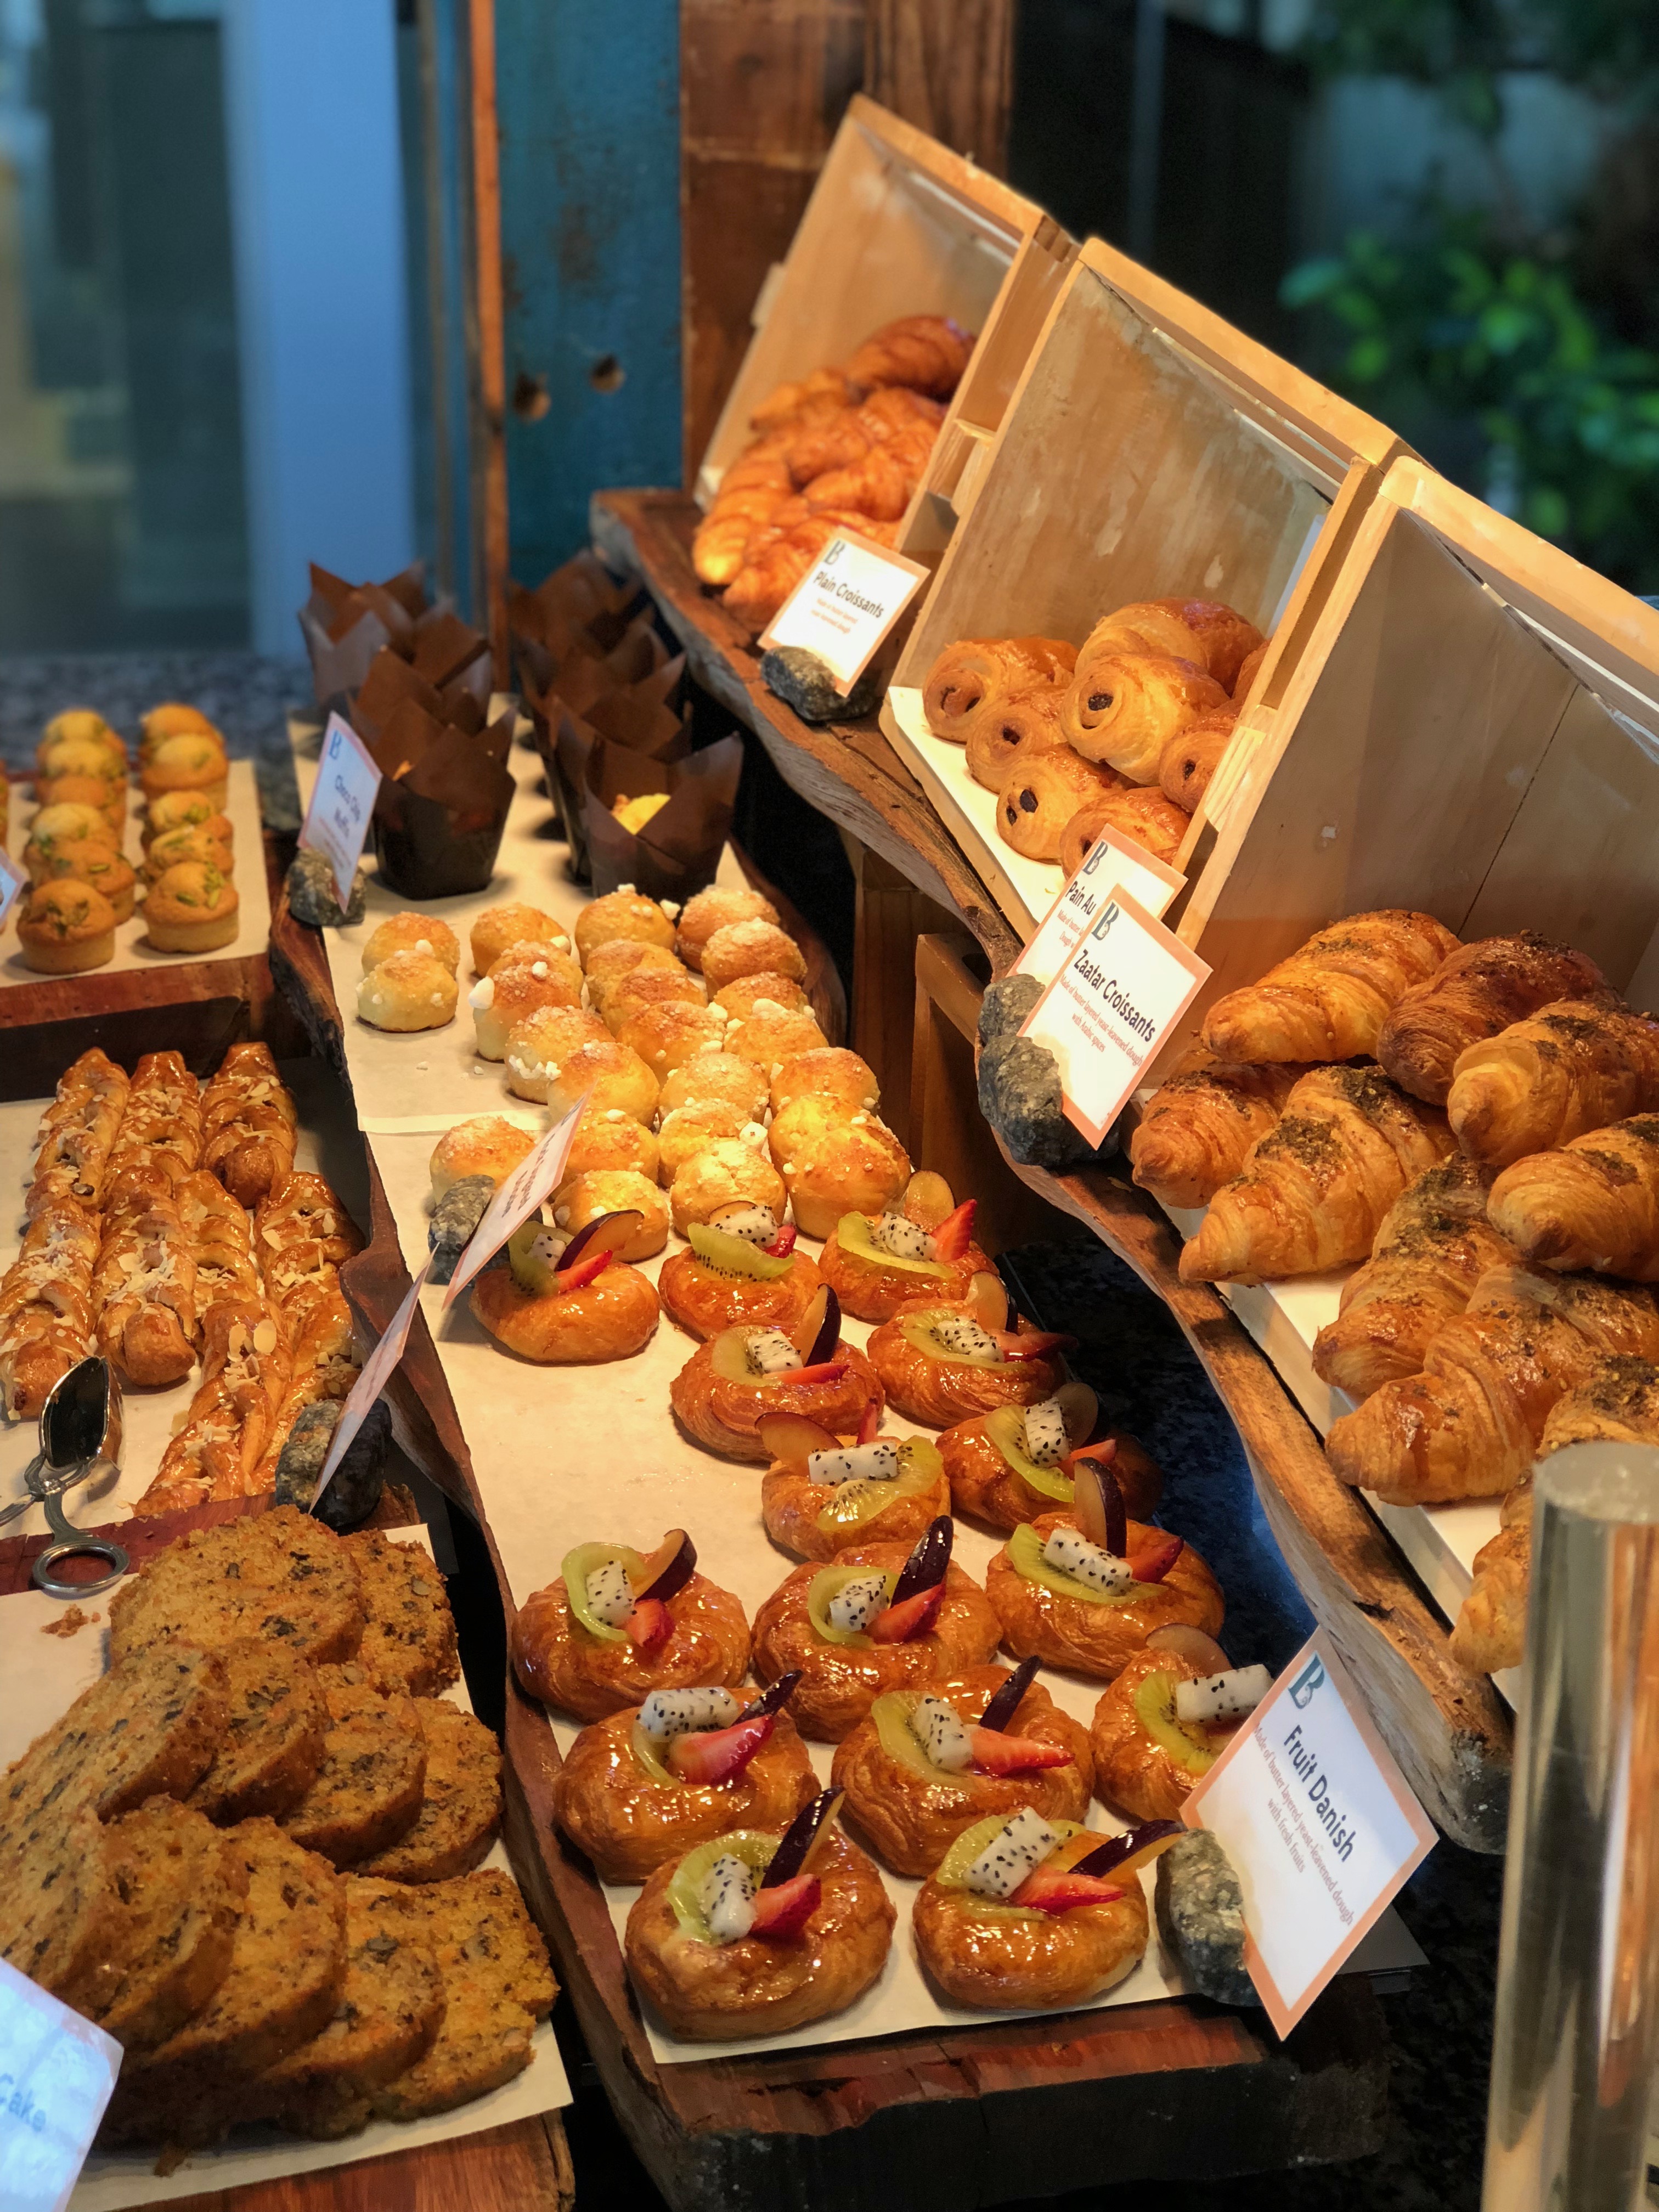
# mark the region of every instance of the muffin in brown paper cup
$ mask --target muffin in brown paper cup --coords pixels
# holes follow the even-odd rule
[[[599,737],[589,750],[583,795],[583,811],[593,890],[600,896],[630,883],[644,896],[683,902],[713,882],[730,830],[743,758],[742,741],[734,735],[677,760],[662,763]],[[627,830],[612,812],[617,800],[666,789],[668,801],[638,833]]]

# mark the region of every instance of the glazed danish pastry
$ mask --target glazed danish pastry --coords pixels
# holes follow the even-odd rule
[[[750,1631],[740,1601],[696,1571],[696,1552],[684,1531],[672,1531],[649,1559],[619,1543],[580,1544],[565,1556],[559,1577],[528,1597],[513,1622],[509,1645],[516,1677],[527,1693],[589,1721],[639,1705],[654,1691],[737,1686],[749,1670]]]
[[[956,1511],[1005,1532],[1073,1504],[1076,1492],[1071,1466],[1076,1457],[1104,1458],[1110,1465],[1127,1510],[1141,1518],[1156,1509],[1164,1486],[1161,1471],[1137,1440],[1124,1432],[1085,1443],[1095,1420],[1095,1394],[1080,1383],[1067,1382],[1050,1399],[1031,1407],[1005,1406],[959,1424],[942,1433],[938,1442]]]
[[[781,1328],[740,1323],[722,1331],[701,1346],[670,1384],[671,1403],[678,1422],[695,1440],[723,1456],[765,1463],[771,1457],[758,1435],[758,1423],[768,1413],[794,1412],[836,1433],[857,1431],[866,1408],[883,1404],[882,1387],[866,1355],[846,1340],[836,1340],[828,1356],[808,1363]]]
[[[1054,1704],[1047,1690],[1032,1681],[1030,1662],[1019,1674],[995,1665],[976,1667],[927,1691],[903,1690],[884,1694],[836,1747],[832,1769],[833,1783],[845,1790],[848,1812],[879,1859],[898,1875],[920,1877],[932,1873],[962,1832],[993,1814],[1000,1820],[1029,1805],[1049,1820],[1084,1820],[1093,1785],[1093,1763],[1086,1729]]]
[[[1207,1664],[1164,1644],[1133,1654],[1105,1691],[1097,1704],[1091,1730],[1097,1789],[1103,1800],[1141,1821],[1179,1818],[1187,1796],[1215,1762],[1272,1681],[1267,1668],[1227,1670],[1218,1645]],[[1194,1702],[1219,1707],[1215,1717],[1185,1719],[1178,1707],[1182,1685],[1203,1683]]]
[[[783,1548],[805,1559],[828,1561],[849,1543],[915,1543],[934,1520],[950,1512],[949,1492],[939,1452],[924,1437],[870,1437],[847,1443],[810,1422],[789,1415],[770,1417],[763,1442],[775,1446],[775,1456],[762,1485],[762,1515],[768,1534]]]
[[[836,1290],[843,1310],[867,1322],[890,1321],[902,1305],[933,1296],[953,1302],[964,1298],[975,1275],[991,1270],[991,1261],[971,1239],[977,1202],[969,1199],[958,1207],[943,1178],[927,1171],[912,1177],[901,1201],[878,1214],[843,1213],[825,1243],[818,1263],[824,1279]]]
[[[795,1249],[793,1229],[781,1231],[771,1208],[740,1203],[720,1210],[722,1216],[738,1221],[737,1231],[723,1228],[720,1220],[689,1224],[690,1249],[672,1254],[663,1264],[658,1277],[659,1295],[672,1320],[704,1340],[741,1325],[768,1327],[793,1332],[820,1289],[818,1269],[808,1255]]]
[[[1108,1556],[1081,1535],[1074,1512],[1054,1511],[1018,1527],[987,1570],[987,1595],[1001,1626],[1001,1640],[1016,1656],[1036,1656],[1048,1664],[1102,1680],[1110,1680],[1158,1628],[1186,1624],[1215,1636],[1225,1611],[1219,1587],[1207,1566],[1192,1547],[1156,1528],[1130,1519],[1127,1525],[1127,1555],[1100,1566]],[[1056,1534],[1069,1540],[1056,1547],[1078,1571],[1057,1565],[1048,1553]],[[1155,1568],[1162,1577],[1155,1582],[1139,1578]]]
[[[901,1307],[893,1318],[872,1332],[866,1346],[869,1359],[894,1409],[915,1420],[943,1429],[1004,1405],[1030,1406],[1054,1395],[1065,1377],[1059,1354],[1069,1340],[1050,1333],[988,1325],[980,1316],[992,1308],[1000,1287],[994,1275],[975,1277],[966,1301],[920,1300]]]
[[[522,1279],[512,1266],[487,1267],[477,1279],[471,1291],[471,1308],[480,1324],[509,1350],[538,1364],[596,1364],[629,1357],[641,1350],[655,1332],[659,1315],[659,1296],[648,1279],[634,1267],[606,1254],[607,1265],[590,1277],[580,1266],[570,1267],[567,1282],[554,1267],[550,1250],[538,1283]]]

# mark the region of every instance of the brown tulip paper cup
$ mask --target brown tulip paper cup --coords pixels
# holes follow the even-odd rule
[[[742,742],[735,735],[665,765],[600,738],[595,739],[588,756],[584,811],[594,895],[603,896],[629,882],[644,896],[683,902],[713,882],[730,830],[743,759]],[[637,833],[627,831],[611,811],[617,799],[667,789],[669,802]]]
[[[372,823],[381,878],[399,896],[420,901],[482,891],[490,881],[515,787],[507,765],[514,717],[509,713],[485,729],[471,731],[440,723],[410,700],[397,707],[373,752],[384,774]]]
[[[426,607],[422,564],[417,563],[383,583],[354,586],[313,563],[310,565],[311,596],[299,612],[299,621],[312,668],[315,696],[325,705],[337,704],[363,684],[374,654],[389,647],[406,659],[410,653],[416,620]]]

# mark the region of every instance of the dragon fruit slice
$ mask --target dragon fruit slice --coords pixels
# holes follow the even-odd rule
[[[751,1331],[745,1341],[745,1352],[750,1370],[757,1375],[769,1376],[801,1368],[804,1363],[800,1353],[784,1330],[775,1328],[762,1328]]]
[[[684,1733],[727,1727],[739,1717],[741,1709],[736,1698],[721,1687],[653,1691],[640,1708],[639,1724],[645,1734],[657,1742],[666,1742]]]
[[[864,1632],[887,1606],[886,1577],[880,1573],[855,1578],[842,1584],[828,1603],[827,1617],[833,1626],[848,1632]]]
[[[634,1608],[635,1599],[623,1561],[613,1559],[587,1576],[586,1589],[588,1607],[596,1619],[610,1626],[623,1627]]]
[[[705,1917],[714,1941],[723,1943],[739,1940],[749,1933],[755,1917],[756,1878],[749,1865],[733,1853],[723,1853],[715,1859],[704,1881],[701,1897]]]
[[[984,1897],[1006,1900],[1059,1844],[1059,1832],[1029,1806],[1013,1816],[966,1869],[963,1880],[966,1887]]]
[[[1243,1717],[1254,1711],[1272,1686],[1273,1677],[1267,1665],[1258,1665],[1227,1670],[1194,1680],[1182,1680],[1177,1686],[1176,1695],[1176,1717],[1184,1723],[1203,1724]]]
[[[1115,1595],[1131,1589],[1135,1577],[1127,1560],[1115,1557],[1069,1528],[1054,1529],[1043,1546],[1043,1562],[1074,1579],[1108,1594]]]
[[[931,1696],[923,1698],[909,1716],[909,1727],[933,1763],[949,1772],[963,1772],[972,1762],[973,1751],[967,1729],[952,1706],[943,1699]]]
[[[1051,1397],[1024,1410],[1024,1429],[1027,1455],[1036,1465],[1045,1467],[1057,1465],[1070,1449],[1063,1409],[1058,1397]]]
[[[969,1315],[945,1315],[935,1322],[933,1333],[937,1341],[946,1349],[969,1356],[995,1356],[999,1349],[996,1339]]]
[[[818,1450],[807,1455],[808,1479],[815,1483],[833,1486],[860,1480],[885,1481],[896,1480],[899,1474],[899,1445],[895,1440],[877,1440],[834,1450]]]
[[[719,1209],[710,1220],[710,1224],[726,1234],[736,1236],[761,1247],[772,1243],[778,1235],[778,1223],[772,1209],[762,1203],[746,1205],[736,1204]]]
[[[872,1241],[893,1256],[908,1260],[926,1260],[933,1257],[933,1239],[926,1230],[899,1212],[890,1209],[881,1215],[873,1226]]]

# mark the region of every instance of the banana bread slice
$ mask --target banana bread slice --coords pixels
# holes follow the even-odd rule
[[[428,1756],[412,1700],[399,1695],[387,1697],[361,1679],[362,1669],[352,1666],[317,1669],[329,1714],[321,1765],[311,1786],[280,1822],[287,1834],[307,1849],[319,1852],[340,1869],[397,1843],[419,1818]]]
[[[293,1808],[314,1782],[321,1765],[330,1718],[316,1671],[306,1658],[277,1643],[249,1638],[226,1644],[222,1653],[228,1689],[229,1724],[212,1765],[190,1795],[190,1803],[221,1826],[261,1815],[279,1816]]]
[[[100,1983],[104,1960],[119,1935],[120,1902],[104,1864],[102,1826],[90,1807],[62,1811],[37,1822],[26,1849],[9,1855],[0,1888],[0,1957],[75,2009],[86,2010]]]
[[[207,2004],[229,1971],[236,1932],[249,1887],[246,1861],[233,1843],[200,1814],[163,1796],[109,1823],[103,1834],[105,1859],[123,1911],[121,1930],[104,1962],[105,1990],[95,1991],[89,2007],[93,2018],[130,2051],[161,2044]]]
[[[500,1748],[493,1734],[471,1714],[441,1699],[419,1698],[413,1703],[428,1753],[422,1802],[416,1822],[400,1840],[355,1865],[356,1874],[382,1880],[419,1884],[453,1879],[478,1866],[489,1850],[499,1825],[501,1804]]]
[[[349,1534],[343,1540],[360,1573],[367,1624],[358,1658],[383,1686],[417,1697],[432,1697],[459,1679],[455,1627],[444,1583],[432,1559],[418,1544],[393,1541],[378,1529]]]
[[[226,1670],[217,1653],[180,1641],[118,1662],[79,1695],[61,1718],[33,1741],[0,1780],[0,1881],[16,1851],[26,1848],[38,1824],[85,1805],[106,1820],[156,1796],[184,1796],[211,1764],[229,1723]]]
[[[365,1626],[359,1577],[354,1559],[337,1537],[320,1522],[289,1506],[194,1533],[166,1547],[116,1592],[110,1607],[111,1656],[115,1661],[173,1638],[218,1647],[247,1636],[272,1640],[319,1663],[349,1657],[357,1650]]]

